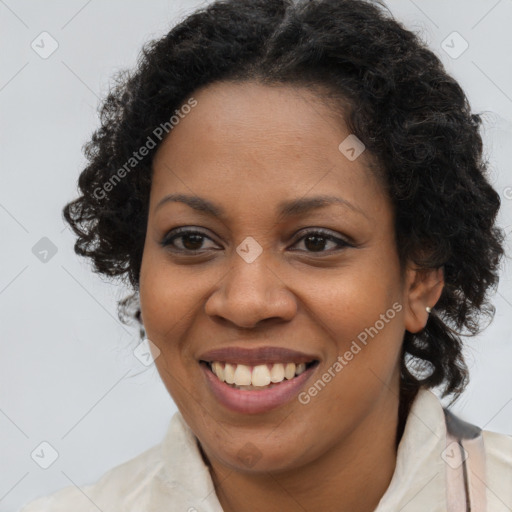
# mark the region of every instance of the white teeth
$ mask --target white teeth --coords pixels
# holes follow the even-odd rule
[[[236,386],[241,389],[252,389],[255,387],[267,387],[272,384],[277,384],[286,379],[290,380],[306,371],[306,363],[287,363],[263,364],[252,367],[242,364],[233,364],[216,361],[211,363],[212,372],[222,381]]]
[[[224,373],[224,369],[221,363],[219,362],[214,362],[212,365],[212,369],[213,373],[215,373],[219,379],[219,380],[224,381],[225,379]]]
[[[230,384],[234,384],[234,382],[235,366],[231,364],[227,363],[226,364],[224,368],[224,379],[226,383]]]
[[[284,370],[285,370],[285,378],[289,380],[293,378],[295,375],[296,367],[295,363],[287,363]]]
[[[305,363],[301,363],[296,366],[295,375],[297,375],[297,376],[304,372],[306,368],[306,364]]]
[[[265,386],[270,384],[271,380],[270,372],[266,364],[264,365],[259,365],[254,367],[252,371],[252,375],[251,382],[253,386]]]
[[[248,366],[242,364],[238,364],[235,371],[234,376],[234,383],[238,386],[247,385],[251,385],[251,368]]]
[[[285,377],[285,373],[283,364],[279,363],[273,365],[270,371],[270,376],[271,382],[276,383],[283,381]]]

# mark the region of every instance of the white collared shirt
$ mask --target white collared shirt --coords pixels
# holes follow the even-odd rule
[[[95,484],[81,487],[67,487],[49,496],[33,501],[19,512],[137,512],[222,512],[208,468],[203,461],[194,435],[178,411],[172,418],[167,432],[162,442],[130,460],[108,471]],[[459,453],[450,446],[457,446],[447,434],[444,413],[439,399],[429,390],[421,389],[413,402],[398,449],[396,466],[392,479],[375,512],[444,512],[460,509],[449,504],[448,491],[456,480],[459,469],[452,468],[450,459]],[[467,472],[471,480],[482,486],[487,504],[486,512],[512,512],[512,437],[483,430],[483,441],[486,468],[484,474],[473,473],[470,463]],[[466,510],[466,506],[459,505],[462,512]],[[471,512],[485,512],[474,508]],[[471,453],[467,462],[471,463]]]

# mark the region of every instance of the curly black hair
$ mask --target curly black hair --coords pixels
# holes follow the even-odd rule
[[[155,139],[155,127],[164,126],[169,133],[169,120],[198,89],[218,81],[256,81],[270,85],[287,84],[330,91],[326,98],[338,98],[349,130],[360,139],[379,166],[377,170],[394,205],[397,248],[402,268],[408,261],[425,270],[443,268],[445,283],[442,295],[422,332],[405,334],[401,363],[401,396],[408,403],[420,387],[443,387],[443,395],[459,396],[468,381],[468,371],[462,355],[461,337],[480,333],[482,316],[494,317],[494,309],[488,298],[489,291],[497,286],[504,236],[495,223],[501,200],[488,181],[480,133],[481,116],[471,113],[467,97],[455,79],[448,75],[439,58],[417,36],[397,22],[382,2],[367,0],[219,0],[187,16],[165,36],[144,45],[135,70],[121,72],[100,109],[101,126],[83,148],[89,163],[79,176],[80,197],[65,206],[63,215],[78,237],[74,252],[92,259],[94,271],[110,277],[126,277],[134,293],[119,303],[119,316],[125,323],[131,314],[141,322],[137,298],[152,175],[152,159],[163,138]],[[145,146],[146,157],[140,159],[138,151]]]

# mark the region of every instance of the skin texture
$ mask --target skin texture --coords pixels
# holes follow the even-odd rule
[[[435,306],[443,287],[441,270],[420,274],[411,268],[400,269],[395,243],[392,206],[379,181],[369,172],[365,154],[350,162],[337,147],[351,133],[314,91],[287,86],[271,87],[255,83],[216,83],[194,93],[198,106],[170,132],[155,156],[146,239],[140,277],[141,310],[147,336],[162,351],[155,361],[163,382],[198,439],[225,511],[302,511],[306,510],[373,511],[390,482],[396,461],[395,440],[398,419],[399,357],[404,331],[419,332],[427,322],[426,306]],[[198,359],[207,350],[232,346],[280,346],[314,354],[320,363],[305,390],[332,366],[364,329],[374,325],[397,302],[403,308],[306,406],[295,400],[269,412],[247,415],[231,412],[218,403],[206,385]],[[334,204],[286,219],[276,216],[280,201],[323,195],[339,196],[354,206]],[[200,196],[226,210],[221,219],[173,201],[156,208],[161,199],[172,192]],[[204,239],[175,238],[175,250],[160,244],[171,230],[185,225],[204,233]],[[263,253],[251,264],[243,260],[235,250],[250,235],[262,246]],[[306,243],[306,228],[324,228],[334,237],[354,243],[340,246],[327,239]],[[250,467],[237,456],[241,450],[251,449],[259,460]],[[178,251],[184,247],[200,247],[199,255]]]

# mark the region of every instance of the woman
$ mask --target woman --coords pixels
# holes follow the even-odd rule
[[[160,376],[179,409],[162,443],[104,475],[97,483],[79,489],[71,487],[28,505],[23,512],[72,510],[175,511],[414,511],[511,510],[512,439],[464,423],[444,409],[430,389],[438,386],[446,396],[458,397],[468,380],[460,335],[477,333],[483,316],[493,313],[487,295],[497,283],[504,236],[495,223],[500,201],[487,179],[477,115],[471,113],[465,94],[431,51],[376,4],[362,0],[225,0],[192,14],[163,38],[148,45],[136,71],[124,78],[102,106],[102,125],[85,148],[89,163],[78,179],[82,195],[64,208],[64,216],[78,236],[75,252],[93,260],[96,271],[109,276],[127,276],[135,294],[122,304],[126,313],[132,305],[150,344]]]

